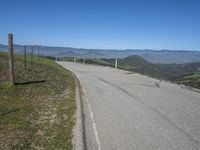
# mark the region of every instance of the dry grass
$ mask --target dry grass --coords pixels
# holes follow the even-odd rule
[[[11,87],[8,82],[8,66],[6,54],[0,52],[0,149],[68,149],[72,149],[72,142],[73,132],[72,132],[75,121],[75,116],[74,116],[76,107],[75,98],[75,83],[74,78],[71,72],[65,70],[50,60],[42,59],[38,62],[36,58],[33,65],[28,64],[27,70],[26,68],[25,70],[21,55],[15,58],[15,71],[17,84]]]

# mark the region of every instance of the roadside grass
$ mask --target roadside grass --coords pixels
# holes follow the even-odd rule
[[[49,59],[35,57],[32,66],[30,63],[30,55],[27,59],[27,68],[24,67],[23,56],[19,55],[15,56],[15,65],[16,85],[12,86],[9,84],[8,65],[8,60],[7,53],[1,53],[0,54],[0,149],[48,149],[52,150],[59,149],[64,149],[71,150],[73,147],[72,143],[73,133],[73,127],[75,123],[75,112],[76,108],[75,95],[75,80],[71,72],[64,69]]]
[[[185,76],[184,78],[179,81],[178,82],[178,83],[187,85],[193,87],[200,89],[200,71],[197,71],[199,72],[196,72],[192,75],[189,76]]]

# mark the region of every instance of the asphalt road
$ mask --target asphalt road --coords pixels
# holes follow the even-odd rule
[[[72,70],[79,78],[81,85],[84,90],[83,97],[83,105],[85,125],[86,143],[88,150],[200,150],[200,93],[195,92],[184,88],[178,85],[163,81],[161,83],[159,88],[155,84],[158,80],[142,75],[120,70],[116,70],[112,68],[74,63],[66,62],[57,62],[66,68]]]

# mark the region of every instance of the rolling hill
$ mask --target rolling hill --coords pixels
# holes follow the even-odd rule
[[[149,50],[143,49],[140,50],[136,49],[120,50],[116,50],[88,49],[81,48],[63,47],[57,47],[45,46],[41,46],[39,47],[42,55],[42,53],[47,56],[52,56],[65,57],[65,56],[85,58],[108,58],[106,59],[115,58],[121,58],[119,59],[125,58],[131,55],[137,55],[153,63],[165,63],[167,64],[176,63],[180,64],[185,63],[196,62],[200,62],[200,51],[180,50],[181,51],[175,50]],[[14,45],[14,49],[15,53],[22,53],[24,49],[24,45],[16,45],[18,44]],[[0,50],[3,51],[7,51],[7,45],[0,44]],[[32,46],[28,44],[27,49],[29,53],[30,53]],[[34,45],[34,53],[37,54],[37,51],[38,47]]]

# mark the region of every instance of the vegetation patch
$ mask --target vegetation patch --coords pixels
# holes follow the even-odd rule
[[[197,88],[199,88],[200,90],[200,72],[198,72],[200,71],[196,72],[193,74],[189,76],[184,76],[180,81],[179,79],[178,83],[183,84]]]
[[[9,84],[8,63],[8,58],[6,53],[0,53],[0,149],[53,149],[51,150],[60,149],[66,149],[71,150],[73,147],[72,143],[73,133],[73,127],[75,123],[75,112],[76,108],[75,95],[75,81],[72,73],[64,69],[49,59],[35,57],[32,66],[30,62],[30,55],[27,59],[27,68],[25,69],[23,57],[19,55],[15,56],[15,70],[16,84],[12,86]]]

